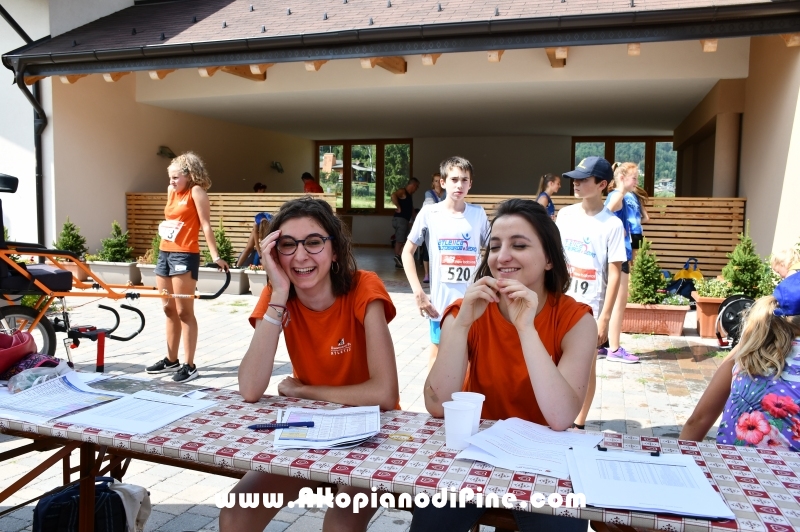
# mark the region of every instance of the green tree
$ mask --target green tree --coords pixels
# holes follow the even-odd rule
[[[384,191],[388,199],[394,191],[406,185],[410,176],[410,145],[406,144],[385,144],[384,167]]]
[[[229,264],[234,264],[234,251],[232,243],[225,233],[222,216],[219,221],[218,228],[214,229],[215,240],[219,257]],[[213,262],[210,252],[205,248],[203,251],[203,256],[206,263]]]
[[[129,246],[128,231],[123,233],[121,227],[115,219],[112,224],[111,238],[101,239],[101,248],[98,253],[98,259],[102,261],[113,262],[130,262],[132,257],[133,248]]]
[[[4,226],[3,228],[4,230],[4,235],[3,237],[5,242],[11,241],[10,240],[10,238],[8,228]],[[19,261],[20,257],[19,256],[14,254],[9,254],[9,258],[14,261]]]
[[[655,304],[660,302],[664,298],[657,292],[665,288],[666,283],[659,267],[656,255],[652,252],[650,242],[647,238],[643,238],[639,251],[634,262],[630,278],[630,284],[629,301],[638,304]]]
[[[751,298],[759,297],[760,290],[759,285],[763,283],[764,274],[762,260],[755,251],[755,245],[749,234],[749,220],[744,233],[740,234],[740,241],[732,252],[727,254],[729,261],[723,269],[722,276],[732,284],[732,294],[742,294]]]
[[[57,239],[53,244],[56,249],[61,250],[69,251],[75,254],[79,257],[83,257],[88,251],[86,244],[86,239],[80,233],[80,228],[70,221],[68,216]]]

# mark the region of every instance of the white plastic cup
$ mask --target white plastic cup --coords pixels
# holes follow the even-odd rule
[[[485,395],[473,392],[455,392],[451,395],[452,401],[463,402],[468,402],[476,405],[474,413],[474,418],[472,428],[472,435],[476,434],[479,428],[482,409],[482,406],[485,400]]]
[[[449,401],[443,403],[445,422],[446,446],[450,448],[461,450],[467,448],[468,444],[467,440],[472,434],[471,430],[472,428],[475,408],[475,404],[462,401]]]

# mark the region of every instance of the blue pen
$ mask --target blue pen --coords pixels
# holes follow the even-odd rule
[[[303,422],[273,423],[251,425],[247,427],[252,430],[265,430],[280,429],[294,427],[307,427],[311,428],[315,426],[313,421],[305,421]]]

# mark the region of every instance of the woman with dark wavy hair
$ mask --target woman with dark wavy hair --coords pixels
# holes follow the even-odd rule
[[[454,303],[443,312],[441,343],[438,356],[425,384],[424,394],[427,410],[434,416],[443,417],[442,402],[449,401],[452,393],[463,390],[485,394],[481,418],[490,419],[520,418],[559,430],[569,428],[583,405],[592,361],[595,355],[597,329],[590,307],[566,295],[570,280],[559,231],[543,206],[532,200],[511,199],[499,204],[491,227],[490,240],[477,273],[477,281],[467,289],[464,298]],[[468,505],[464,508],[415,508],[411,531],[439,531],[442,522],[448,523],[448,530],[467,531],[486,509]],[[521,530],[587,530],[587,521],[516,511],[514,515]]]
[[[269,234],[261,242],[263,264],[269,280],[250,318],[255,333],[238,371],[239,390],[245,401],[257,402],[270,383],[279,336],[283,331],[294,375],[286,378],[278,384],[279,395],[358,406],[378,405],[383,409],[399,408],[399,387],[393,346],[388,325],[397,312],[380,279],[372,272],[357,270],[347,229],[327,202],[309,196],[286,202],[272,220]],[[233,489],[234,493],[283,493],[285,502],[296,500],[303,487],[315,488],[320,482],[250,471]],[[280,509],[262,507],[245,509],[238,507],[223,509],[220,515],[221,531],[261,531]],[[333,507],[326,512],[324,530],[366,530],[370,518],[377,509],[365,508],[355,514],[350,508]],[[372,492],[342,485],[339,489],[353,496],[358,492]]]

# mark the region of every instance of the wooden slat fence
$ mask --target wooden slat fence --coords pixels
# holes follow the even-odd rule
[[[644,236],[651,241],[661,267],[673,273],[682,268],[688,257],[697,257],[702,273],[707,277],[719,275],[727,260],[726,254],[732,251],[739,240],[739,234],[744,231],[746,198],[682,198],[651,198],[647,205],[651,221],[643,226]],[[483,195],[469,195],[468,202],[482,205],[492,220],[497,204],[511,196]],[[576,203],[579,199],[569,196],[557,196],[552,198],[557,210],[565,206]],[[536,200],[536,196],[512,196]]]
[[[282,204],[289,200],[304,196],[300,193],[262,194],[208,193],[211,211],[210,215],[212,228],[217,228],[221,216],[227,236],[231,239],[234,249],[238,253],[245,247],[257,213],[263,211],[273,213],[277,212]],[[129,232],[129,240],[136,256],[144,255],[157,231],[159,223],[164,220],[164,209],[167,199],[167,193],[126,193],[127,213],[127,225]],[[335,194],[314,194],[314,196],[324,199],[335,209],[336,198]],[[205,240],[199,236],[201,248],[205,248]]]

